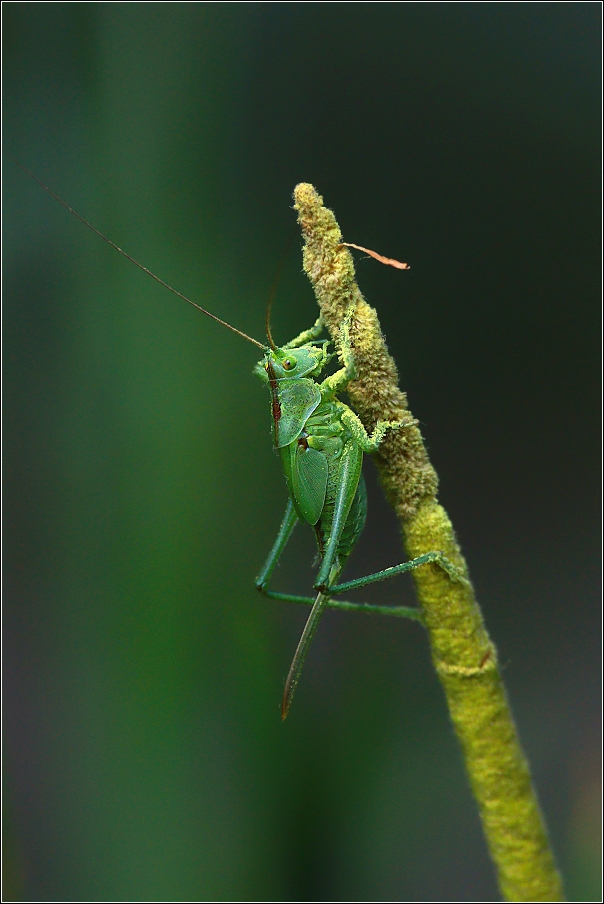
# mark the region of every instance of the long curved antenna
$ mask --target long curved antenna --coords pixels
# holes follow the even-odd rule
[[[264,345],[204,308],[185,296],[139,262],[112,241],[64,201],[42,181],[21,163],[13,157],[13,161],[63,206],[87,227],[128,260],[172,293],[212,319],[260,348],[265,349]]]
[[[270,324],[270,317],[272,306],[278,285],[283,269],[287,257],[297,229],[295,228],[288,242],[285,250],[279,263],[276,273],[269,295],[266,312],[266,333],[270,348],[274,351],[277,349],[273,339]]]

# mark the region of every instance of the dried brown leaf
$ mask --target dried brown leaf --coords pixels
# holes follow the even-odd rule
[[[405,270],[410,269],[410,265],[381,255],[374,251],[352,243],[342,242],[339,247],[343,246],[350,247],[363,252],[369,255],[385,265],[389,265],[396,268]]]

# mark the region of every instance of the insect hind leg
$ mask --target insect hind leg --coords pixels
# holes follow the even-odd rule
[[[335,600],[330,597],[325,608],[347,612],[357,612],[369,615],[382,615],[390,617],[403,617],[423,623],[423,617],[418,607],[383,605],[341,600]],[[260,588],[263,596],[269,599],[312,607],[315,603],[316,597],[308,597],[268,590],[264,588]]]
[[[370,584],[385,580],[427,564],[436,564],[445,571],[451,580],[467,584],[468,580],[460,569],[455,566],[441,551],[432,551],[401,564],[387,568],[383,570],[358,579],[338,584],[330,588],[330,593],[335,595]]]

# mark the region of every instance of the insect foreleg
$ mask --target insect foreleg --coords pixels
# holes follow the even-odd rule
[[[288,498],[286,509],[278,535],[273,546],[261,571],[255,581],[256,588],[261,592],[265,593],[265,588],[274,570],[286,544],[298,520],[292,501]]]
[[[312,327],[302,332],[283,347],[286,349],[291,349],[300,347],[318,338],[318,336],[323,332],[323,324],[321,316],[319,316]]]
[[[343,367],[334,374],[326,378],[320,385],[321,391],[323,397],[337,394],[345,390],[348,384],[356,375],[356,370],[350,337],[350,325],[356,305],[354,302],[348,310],[340,326],[339,341],[338,340],[339,350],[343,363]]]

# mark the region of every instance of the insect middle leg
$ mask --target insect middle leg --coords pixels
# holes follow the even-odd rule
[[[255,581],[256,588],[263,596],[275,600],[310,606],[315,605],[316,597],[308,597],[268,590],[267,586],[287,542],[298,520],[291,499],[289,499],[278,535],[263,567]],[[419,609],[411,607],[377,605],[340,600],[334,600],[330,598],[327,603],[327,607],[344,611],[357,611],[369,614],[377,614],[400,617],[408,617],[415,620],[421,620],[421,615]],[[364,583],[370,583],[374,580],[381,580],[391,576],[391,572],[397,572],[405,569],[409,563],[371,576],[367,579],[360,579],[361,583],[353,582],[354,587],[360,586]],[[338,585],[332,589],[332,593],[340,593],[350,586],[350,582],[345,585]]]
[[[270,578],[298,520],[291,498],[288,498],[286,509],[277,537],[273,546],[262,569],[255,580],[255,587],[266,596],[271,596],[271,593],[265,589]]]

